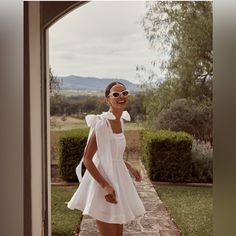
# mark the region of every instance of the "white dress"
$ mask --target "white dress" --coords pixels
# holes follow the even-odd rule
[[[99,144],[99,135],[101,140],[107,144],[106,147],[110,145],[111,149],[110,150],[111,153],[110,160],[104,160],[98,150],[97,153],[93,158],[93,162],[100,172],[110,183],[114,189],[116,194],[117,204],[114,204],[106,201],[103,190],[96,180],[92,177],[88,171],[86,170],[82,180],[79,176],[81,173],[81,168],[77,173],[78,177],[81,182],[78,188],[67,205],[69,209],[77,209],[81,210],[83,215],[88,215],[103,222],[112,223],[125,224],[133,220],[138,216],[142,215],[146,212],[142,202],[137,192],[132,179],[124,162],[123,156],[126,144],[124,133],[114,134],[109,124],[107,129],[108,133],[96,133],[97,145],[101,150],[103,146]],[[111,114],[103,113],[103,118],[112,117]],[[127,113],[123,113],[122,118],[127,117]],[[103,135],[108,135],[108,137],[100,137]],[[112,168],[111,172],[106,168]],[[121,119],[122,125],[124,121]]]

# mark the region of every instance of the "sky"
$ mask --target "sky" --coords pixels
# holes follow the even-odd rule
[[[74,10],[52,25],[49,29],[49,63],[55,75],[60,76],[74,75],[81,76],[89,76],[101,78],[105,78],[126,79],[138,85],[141,81],[136,72],[136,66],[141,65],[148,66],[155,57],[155,53],[150,47],[149,43],[145,36],[143,28],[138,23],[142,18],[145,13],[145,1],[113,1],[111,2],[99,1],[88,3]]]

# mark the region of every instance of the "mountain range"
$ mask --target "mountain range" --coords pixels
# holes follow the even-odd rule
[[[96,91],[104,91],[108,84],[114,81],[118,81],[124,84],[128,90],[133,91],[139,91],[141,90],[140,85],[136,84],[133,83],[125,79],[117,79],[107,78],[87,77],[78,76],[72,75],[68,75],[70,76],[57,76],[58,79],[62,82],[60,88],[61,86],[61,90],[77,90]]]

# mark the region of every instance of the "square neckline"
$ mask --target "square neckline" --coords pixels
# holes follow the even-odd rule
[[[107,121],[110,131],[110,133],[113,135],[124,135],[123,125],[123,121],[124,120],[120,119],[121,127],[122,132],[118,133],[114,133],[110,123],[108,119],[105,120]]]

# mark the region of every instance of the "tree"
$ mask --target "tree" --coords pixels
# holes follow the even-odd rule
[[[143,101],[143,104],[145,108],[146,112],[148,116],[148,120],[147,120],[149,125],[152,126],[157,118],[159,113],[164,109],[168,108],[169,104],[174,100],[175,96],[175,91],[174,86],[172,80],[168,79],[163,82],[158,85],[159,86],[147,88],[146,91]]]
[[[127,109],[127,110],[130,114],[132,119],[132,121],[136,122],[144,119],[145,115],[145,110],[143,106],[143,104],[144,94],[141,92],[129,96],[129,103]]]
[[[50,65],[49,68],[49,85],[50,95],[50,115],[62,114],[62,116],[65,112],[66,108],[67,105],[65,101],[65,97],[59,94],[59,93],[61,82],[54,74],[52,69]]]
[[[190,101],[194,101],[199,104],[208,102],[212,103],[213,60],[212,35],[212,3],[204,1],[187,1],[147,1],[146,6],[147,11],[141,22],[143,29],[152,49],[156,51],[157,59],[150,62],[152,68],[148,70],[143,66],[138,66],[137,69],[140,73],[144,72],[148,74],[148,81],[142,85],[146,88],[146,95],[144,101],[147,114],[150,119],[150,123],[154,123],[161,111],[168,108],[170,103],[178,99],[184,98]],[[157,70],[160,67],[166,78],[161,80]]]
[[[55,93],[59,92],[60,88],[62,82],[55,76],[51,67],[50,65],[49,67],[49,89],[51,94],[55,92],[57,92]]]
[[[201,101],[205,99],[209,99],[212,100],[212,82],[207,82],[213,79],[213,60],[212,37],[212,3],[203,1],[196,2],[194,1],[189,2],[163,1],[148,2],[146,4],[147,10],[145,16],[142,21],[142,24],[146,37],[150,43],[151,47],[156,50],[158,58],[163,58],[161,61],[158,59],[151,62],[154,72],[151,76],[152,80],[155,75],[155,67],[160,66],[165,73],[167,78],[172,79],[175,83],[175,93],[177,98],[190,98]]]
[[[62,115],[67,114],[68,104],[67,100],[66,102],[66,97],[58,93],[53,94],[50,98],[50,114],[51,116],[58,115]]]

